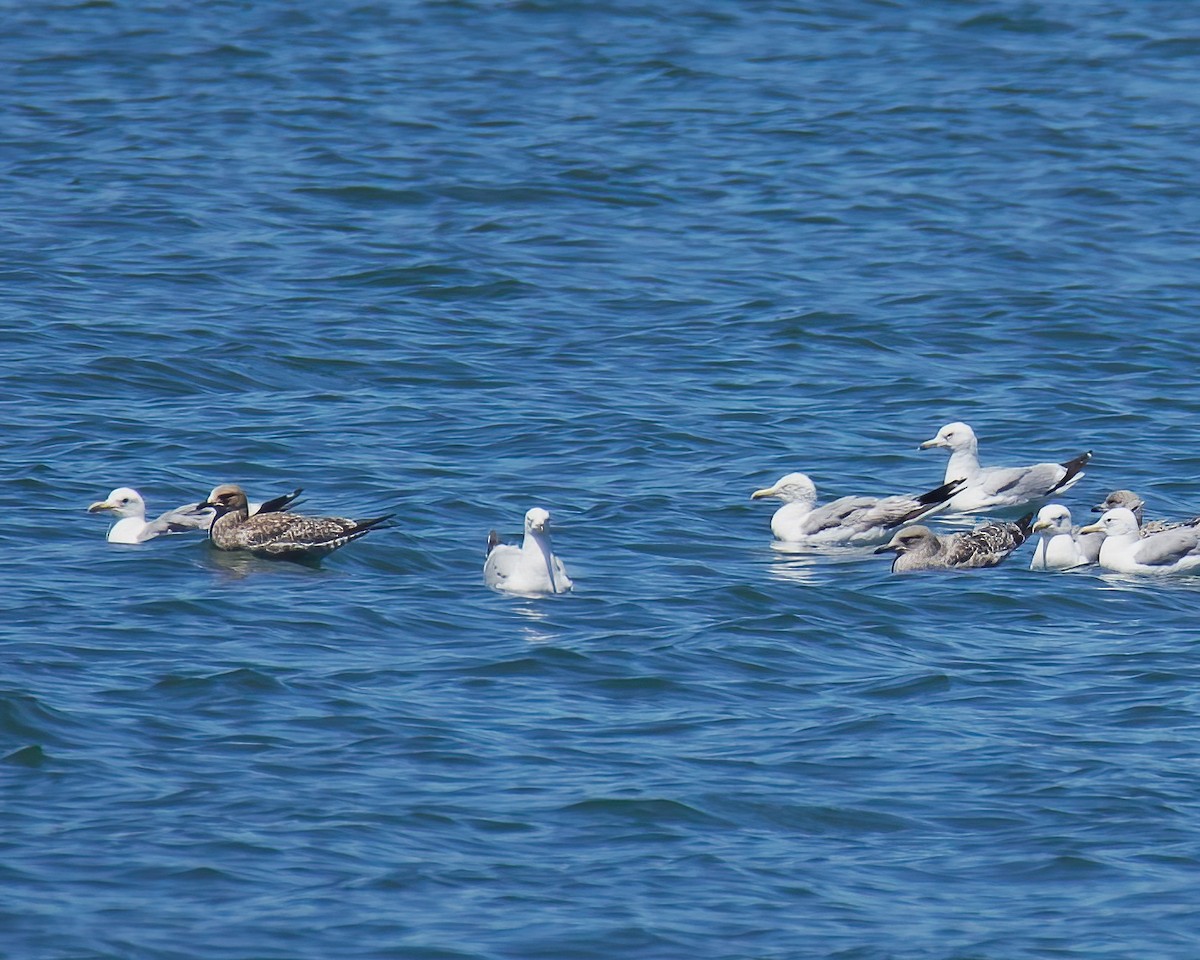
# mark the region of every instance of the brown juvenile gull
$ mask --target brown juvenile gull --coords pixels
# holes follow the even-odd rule
[[[550,514],[544,508],[534,507],[525,514],[523,543],[520,547],[502,543],[494,530],[489,535],[484,570],[485,584],[495,589],[518,594],[556,594],[570,591],[573,585],[560,559],[553,553],[549,534]]]
[[[750,499],[777,498],[785,503],[772,515],[771,526],[774,536],[781,541],[819,546],[868,546],[886,541],[897,527],[932,514],[943,508],[962,481],[953,481],[920,495],[866,496],[845,496],[818,507],[816,487],[806,474],[797,472],[786,475],[770,487],[754,491]]]
[[[118,519],[109,529],[106,538],[108,542],[127,544],[143,543],[164,534],[209,529],[216,514],[211,510],[201,509],[198,503],[187,504],[166,512],[153,520],[146,520],[146,503],[136,489],[121,487],[113,490],[105,500],[92,503],[87,510],[91,513],[110,512]],[[271,512],[287,509],[302,491],[298,489],[262,504],[251,504],[251,514],[260,511]]]
[[[290,559],[317,558],[329,553],[362,536],[392,516],[390,515],[362,520],[333,517],[315,517],[281,512],[259,513],[250,517],[246,496],[242,488],[234,484],[224,484],[215,488],[201,508],[211,508],[217,514],[209,532],[213,545],[222,550],[244,550],[259,556]]]
[[[971,427],[963,422],[953,422],[943,426],[934,437],[920,444],[919,449],[946,448],[951,451],[945,474],[946,482],[958,477],[965,478],[965,484],[950,500],[947,508],[950,513],[965,514],[986,514],[1011,519],[1042,506],[1055,495],[1066,491],[1083,476],[1083,468],[1092,457],[1090,450],[1062,463],[1041,463],[1020,467],[982,467],[979,462],[977,437]]]
[[[1029,514],[1015,522],[1004,522],[981,525],[972,531],[940,536],[925,526],[916,525],[903,528],[897,532],[889,543],[876,549],[875,553],[893,552],[897,554],[892,566],[892,572],[978,568],[996,566],[1030,536],[1033,515]]]

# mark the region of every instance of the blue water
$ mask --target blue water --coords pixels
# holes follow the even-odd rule
[[[1030,573],[1028,546],[994,571],[901,578],[871,553],[790,554],[771,547],[768,508],[748,495],[792,469],[810,472],[825,495],[919,491],[941,483],[945,454],[915,449],[949,419],[972,423],[986,463],[1096,456],[1066,500],[1079,517],[1116,486],[1136,489],[1154,518],[1199,512],[1200,6],[1183,0],[756,2],[294,2],[4,4],[0,161],[0,399],[5,414],[0,709],[0,956],[17,960],[360,960],[657,960],[1193,958],[1200,954],[1200,668],[1194,584]],[[218,556],[197,536],[115,547],[86,505],[130,484],[161,510],[195,499],[228,480],[263,498],[302,486],[310,512],[370,516],[394,510],[397,523],[310,567]],[[489,592],[480,576],[487,530],[513,535],[532,505],[550,508],[575,593],[534,601]]]

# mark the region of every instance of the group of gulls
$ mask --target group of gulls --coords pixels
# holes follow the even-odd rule
[[[785,501],[771,519],[775,539],[802,547],[877,546],[875,553],[894,553],[893,572],[979,568],[997,565],[1034,534],[1038,536],[1030,566],[1033,570],[1066,570],[1097,563],[1104,569],[1127,574],[1178,574],[1200,571],[1200,517],[1178,523],[1154,522],[1143,524],[1143,501],[1129,490],[1116,490],[1092,510],[1103,514],[1095,524],[1074,527],[1068,507],[1050,501],[1077,484],[1091,456],[1090,451],[1060,463],[1047,462],[1021,467],[984,467],[979,462],[977,437],[969,425],[956,421],[943,426],[934,437],[920,444],[920,449],[943,448],[951,451],[942,486],[918,496],[849,496],[818,506],[815,486],[807,475],[794,473],[751,495],[752,499],[775,498]],[[995,518],[972,530],[940,535],[917,522],[937,513]]]
[[[150,521],[146,516],[146,503],[138,491],[128,487],[115,488],[105,500],[95,502],[87,509],[92,513],[109,512],[117,518],[107,532],[108,542],[137,545],[167,534],[204,530],[215,548],[278,559],[305,560],[318,559],[382,526],[392,515],[359,520],[326,516],[308,516],[290,512],[302,491],[298,489],[262,503],[251,503],[240,485],[222,484],[213,489],[205,500],[173,509]],[[484,571],[485,582],[496,589],[521,594],[567,593],[574,586],[559,558],[553,554],[550,542],[550,514],[543,508],[532,508],[525,515],[524,539],[521,547],[502,543],[494,530],[489,534]]]
[[[1038,535],[1030,569],[1063,571],[1094,563],[1120,573],[1173,574],[1200,571],[1200,517],[1178,523],[1143,522],[1143,501],[1129,490],[1117,490],[1092,510],[1103,513],[1097,523],[1074,527],[1068,507],[1049,501],[1076,485],[1092,455],[1087,452],[1061,463],[1042,463],[1021,467],[984,467],[979,462],[977,437],[969,425],[955,421],[921,444],[919,449],[944,448],[951,452],[942,485],[918,496],[846,496],[819,506],[815,485],[805,473],[792,473],[751,495],[752,499],[776,498],[785,502],[772,516],[771,528],[776,540],[802,547],[877,547],[874,553],[894,553],[893,572],[982,568],[997,565],[1034,534]],[[391,515],[359,520],[292,513],[300,489],[261,503],[250,503],[244,490],[233,483],[215,487],[204,501],[185,505],[147,521],[145,500],[134,489],[122,486],[89,507],[89,512],[110,512],[118,518],[106,535],[110,543],[139,544],[164,534],[205,530],[215,548],[273,558],[300,560],[319,558],[384,525]],[[494,589],[524,595],[568,593],[574,584],[550,545],[550,513],[537,506],[525,514],[522,545],[503,544],[494,530],[489,534],[483,572],[485,583]],[[940,534],[917,522],[937,513],[995,518],[968,531]]]

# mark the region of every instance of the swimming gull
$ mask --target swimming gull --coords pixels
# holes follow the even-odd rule
[[[948,512],[963,514],[988,514],[1010,519],[1041,506],[1053,496],[1070,488],[1084,475],[1082,471],[1092,455],[1089,451],[1063,463],[1041,463],[1023,467],[982,467],[979,462],[977,437],[971,427],[961,422],[953,422],[942,427],[934,437],[920,444],[920,449],[939,447],[948,448],[951,452],[945,475],[946,482],[959,477],[966,478],[966,484],[949,501]]]
[[[752,492],[751,499],[777,498],[785,503],[771,517],[771,529],[777,540],[822,545],[865,546],[885,542],[897,527],[924,517],[942,508],[962,481],[949,482],[933,490],[914,496],[846,496],[818,507],[815,484],[806,474],[797,472],[786,475],[770,487]]]
[[[1102,513],[1114,508],[1121,507],[1129,509],[1134,515],[1139,525],[1143,537],[1148,535],[1182,527],[1200,526],[1200,517],[1195,517],[1182,521],[1173,521],[1155,520],[1146,522],[1143,515],[1144,501],[1130,489],[1112,491],[1103,502],[1093,507],[1091,512]]]
[[[125,544],[138,544],[168,533],[177,533],[200,529],[204,521],[203,511],[197,511],[198,504],[190,504],[168,511],[151,521],[146,520],[146,505],[142,496],[134,488],[122,487],[112,490],[105,500],[92,503],[88,508],[88,513],[111,512],[117,519],[107,532],[107,542]]]
[[[908,526],[897,531],[889,543],[876,549],[875,554],[894,551],[897,555],[891,566],[894,573],[940,569],[964,569],[996,566],[1029,537],[1032,518],[1032,513],[1015,522],[1004,522],[981,525],[972,531],[939,535],[923,525]]]
[[[1083,532],[1104,532],[1104,540],[1100,550],[1099,562],[1102,567],[1116,572],[1161,575],[1200,572],[1200,527],[1182,527],[1142,537],[1135,513],[1124,507],[1116,507],[1105,512],[1097,522],[1082,528]]]
[[[234,484],[222,484],[215,488],[200,508],[212,508],[216,515],[210,530],[210,537],[214,546],[222,550],[243,550],[259,556],[286,559],[308,559],[321,557],[363,536],[388,519],[391,515],[359,520],[337,517],[315,517],[283,512],[263,512],[250,516],[244,489]]]
[[[550,515],[545,509],[536,507],[525,513],[523,542],[520,547],[502,543],[494,530],[489,533],[484,570],[485,584],[495,589],[522,594],[555,594],[570,591],[573,585],[561,561],[553,552],[549,533]]]
[[[1030,565],[1030,570],[1064,570],[1095,562],[1102,539],[1097,540],[1095,535],[1083,535],[1083,539],[1089,542],[1088,547],[1081,543],[1068,508],[1061,504],[1053,503],[1041,508],[1032,527],[1032,533],[1037,534],[1038,539]],[[1093,546],[1095,555],[1089,558],[1089,548]]]

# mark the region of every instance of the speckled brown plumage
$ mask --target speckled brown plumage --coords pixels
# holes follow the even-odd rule
[[[225,484],[215,488],[204,506],[212,507],[217,514],[210,531],[211,540],[219,550],[242,550],[262,556],[293,559],[312,558],[323,556],[366,534],[386,520],[387,516],[358,520],[336,517],[314,517],[281,512],[260,513],[249,517],[246,494],[235,484]]]

